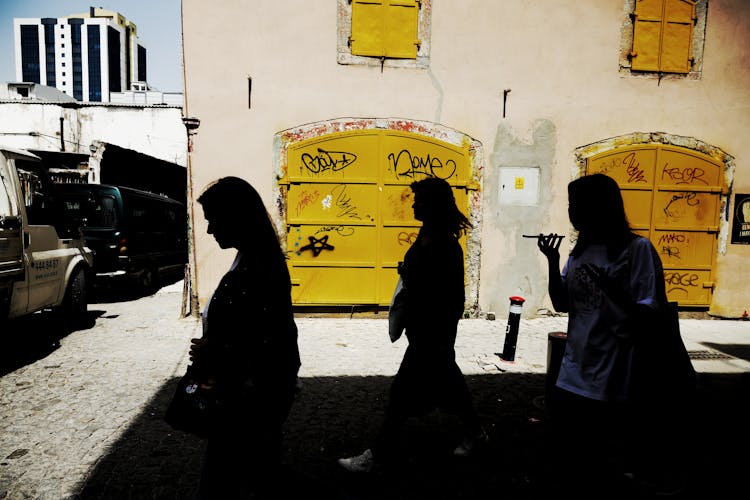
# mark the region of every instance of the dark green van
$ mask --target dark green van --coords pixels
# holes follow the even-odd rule
[[[80,224],[85,244],[94,251],[95,284],[106,285],[124,280],[152,290],[159,287],[160,278],[168,273],[182,275],[188,258],[187,231],[187,213],[185,205],[178,201],[162,195],[121,186],[94,184],[56,184],[55,195],[56,201],[62,212],[60,216]]]

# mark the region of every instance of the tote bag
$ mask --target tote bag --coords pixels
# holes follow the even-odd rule
[[[399,277],[392,299],[389,311],[389,334],[391,342],[395,342],[401,337],[406,326],[406,291],[404,287],[402,278]]]

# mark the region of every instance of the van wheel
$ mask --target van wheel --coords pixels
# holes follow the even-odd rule
[[[63,321],[72,326],[81,326],[86,318],[88,306],[88,300],[85,271],[80,268],[75,270],[68,284],[62,304],[58,309],[59,315]]]

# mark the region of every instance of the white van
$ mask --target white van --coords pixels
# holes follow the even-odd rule
[[[51,308],[70,324],[77,325],[85,318],[87,310],[87,283],[93,263],[92,251],[83,245],[79,230],[72,228],[70,221],[59,220],[60,211],[54,208],[47,189],[46,172],[41,167],[40,158],[26,151],[0,146],[0,321],[18,317]]]

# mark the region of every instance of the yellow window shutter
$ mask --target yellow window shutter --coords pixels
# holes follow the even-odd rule
[[[687,73],[691,70],[691,45],[695,14],[695,3],[687,0],[666,0],[664,30],[662,41],[661,59],[660,70],[664,72]]]
[[[634,31],[631,69],[639,71],[659,71],[659,53],[660,49],[663,14],[663,0],[641,0],[636,3],[634,15]]]
[[[351,49],[353,55],[396,58],[416,58],[419,43],[418,36],[418,0],[352,0],[352,22]]]
[[[385,31],[384,6],[384,0],[353,0],[352,5],[352,21],[351,50],[353,55],[381,57],[387,55],[384,53],[383,36]]]
[[[691,65],[691,45],[695,13],[695,2],[690,0],[639,0],[636,5],[634,16],[633,50],[631,54],[632,63],[631,68],[637,71],[654,71],[680,73],[686,73],[690,71]]]
[[[385,9],[385,24],[386,28],[384,36],[385,57],[400,58],[408,58],[415,59],[417,55],[418,45],[418,6],[416,0],[389,0]]]

